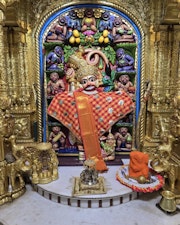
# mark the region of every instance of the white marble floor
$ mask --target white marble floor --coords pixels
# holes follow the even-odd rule
[[[116,174],[120,172],[120,166],[108,166],[108,172],[100,173],[98,177],[99,179],[103,180],[103,188],[101,188],[101,193],[91,194],[88,190],[86,194],[76,186],[74,189],[74,182],[78,183],[76,178],[79,178],[81,173],[84,169],[82,166],[78,166],[74,167],[70,166],[60,166],[58,169],[59,178],[51,183],[34,185],[34,188],[39,194],[48,199],[54,201],[58,203],[76,207],[87,208],[98,208],[111,207],[116,205],[123,204],[136,198],[140,195],[136,192],[133,192],[132,189],[127,187],[116,180]]]
[[[111,207],[105,208],[78,208],[56,203],[45,198],[38,194],[37,192],[33,191],[31,186],[27,185],[27,191],[23,196],[11,203],[6,204],[0,207],[0,224],[7,225],[103,225],[120,225],[118,224],[128,225],[180,225],[180,213],[173,215],[167,215],[156,207],[156,203],[160,201],[160,195],[157,193],[145,194],[138,199],[119,205]]]
[[[68,225],[117,225],[121,224],[126,225],[151,225],[155,224],[160,225],[180,225],[180,207],[175,215],[168,215],[156,207],[156,204],[160,201],[161,197],[159,192],[150,193],[141,195],[139,198],[122,204],[110,207],[104,208],[87,208],[73,207],[68,205],[60,204],[43,197],[38,193],[33,190],[32,186],[26,185],[27,190],[24,195],[10,203],[0,206],[0,225]]]

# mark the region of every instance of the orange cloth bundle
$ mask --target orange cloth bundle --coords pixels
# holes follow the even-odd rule
[[[99,155],[91,157],[91,159],[95,161],[95,169],[99,172],[103,172],[108,171],[108,168],[105,163],[102,157],[103,156],[97,156]]]
[[[149,157],[147,153],[145,153],[138,151],[133,151],[130,153],[130,157],[129,172],[129,177],[137,179],[135,178],[137,178],[141,176],[143,176],[147,179],[149,176],[149,169],[148,165]]]
[[[98,137],[98,132],[95,123],[94,119],[91,105],[89,102],[89,100],[88,95],[85,94],[81,92],[74,92],[75,99],[76,99],[77,106],[77,111],[79,116],[79,120],[81,135],[85,152],[86,158],[98,155],[101,155],[101,150]]]

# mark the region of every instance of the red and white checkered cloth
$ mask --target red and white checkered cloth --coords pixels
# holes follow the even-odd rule
[[[116,92],[99,92],[94,95],[89,95],[89,103],[92,105],[93,115],[98,133],[99,138],[113,126],[116,122],[124,117],[129,113],[134,110],[134,104],[132,100],[126,92],[122,91]],[[81,135],[76,106],[76,102],[73,93],[64,92],[56,95],[51,102],[48,108],[48,114],[52,117],[59,121],[66,127],[81,141]]]

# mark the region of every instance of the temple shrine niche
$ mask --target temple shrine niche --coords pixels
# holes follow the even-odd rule
[[[98,87],[105,93],[118,92],[124,91],[131,99],[135,106],[137,101],[140,101],[138,94],[140,89],[140,83],[137,78],[140,74],[137,61],[142,59],[137,55],[140,54],[140,44],[141,36],[138,28],[131,19],[121,12],[112,9],[108,7],[100,7],[96,5],[85,5],[72,9],[67,9],[62,12],[61,11],[56,12],[56,16],[50,16],[44,25],[42,36],[43,35],[42,45],[40,47],[44,53],[40,57],[44,58],[40,67],[45,68],[40,75],[45,84],[42,89],[45,97],[42,111],[47,112],[52,100],[56,94],[66,92],[72,93],[82,87],[81,83],[78,79],[79,70],[82,69],[82,73],[88,72],[80,67],[83,58],[88,64],[97,67],[97,72]],[[140,108],[136,107],[136,111],[132,110],[115,118],[111,121],[111,125],[104,128],[99,125],[98,129],[102,130],[99,136],[99,142],[103,152],[107,155],[106,159],[114,160],[117,154],[127,154],[136,147],[135,129]],[[69,128],[74,125],[62,119],[62,121],[55,116],[44,113],[43,119],[46,130],[46,135],[43,139],[52,143],[53,147],[57,154],[66,156],[70,155],[79,156],[80,161],[84,159],[84,155],[79,143],[78,137],[75,133],[75,128]],[[111,153],[108,152],[108,138],[110,133],[113,137],[115,143]],[[99,108],[106,107],[99,102]],[[103,116],[96,119],[99,120],[104,120]],[[74,118],[71,114],[71,122]],[[109,106],[109,110],[112,110]]]
[[[95,160],[104,161],[109,165],[119,164],[122,157],[129,159],[130,152],[137,150],[148,154],[155,171],[165,174],[165,189],[179,195],[180,179],[179,175],[180,161],[179,147],[180,135],[180,71],[179,47],[180,39],[179,14],[179,0],[157,1],[139,0],[141,1],[130,0],[124,1],[120,0],[98,1],[70,1],[64,0],[60,2],[55,0],[0,0],[0,47],[1,51],[0,72],[0,115],[0,168],[2,189],[0,187],[0,205],[22,195],[25,189],[25,182],[21,172],[33,171],[34,183],[43,182],[49,182],[58,178],[58,165],[83,165],[84,160],[101,152],[101,156],[95,157]],[[89,113],[86,119],[82,119],[82,109]],[[91,147],[91,143],[97,147],[98,151]],[[7,198],[9,189],[12,197]],[[43,145],[42,149],[37,147],[39,143]],[[81,98],[87,101],[82,105]],[[87,131],[94,135],[92,139]],[[50,145],[44,146],[47,141]],[[16,149],[20,152],[16,155]],[[88,125],[83,127],[82,123]],[[88,93],[88,97],[84,95]],[[64,96],[63,100],[60,96]]]

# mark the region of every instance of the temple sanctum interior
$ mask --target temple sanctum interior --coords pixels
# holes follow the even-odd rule
[[[107,1],[101,0],[0,0],[0,48],[1,52],[0,69],[0,225],[60,225],[72,224],[76,225],[125,224],[148,225],[157,224],[180,225],[180,0],[111,0]]]

